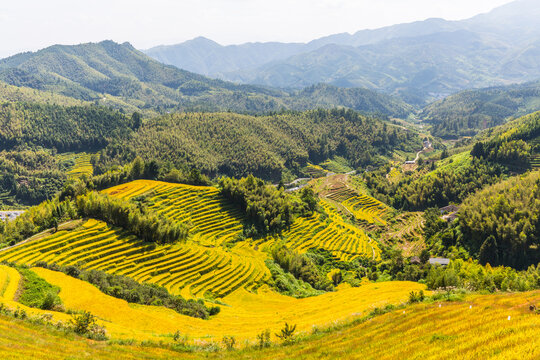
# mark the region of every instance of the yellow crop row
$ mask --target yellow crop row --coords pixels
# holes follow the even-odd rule
[[[58,155],[58,159],[62,162],[69,161],[73,161],[74,163],[73,167],[67,172],[68,176],[73,177],[80,177],[84,175],[91,176],[94,171],[92,166],[91,161],[92,154],[81,152],[83,153],[67,153]]]
[[[186,294],[190,297],[202,296],[208,294],[214,297],[223,297],[240,287],[252,289],[269,280],[270,274],[264,263],[266,254],[249,249],[248,245],[240,243],[234,249],[210,248],[194,244],[190,245],[158,246],[140,241],[132,236],[111,228],[104,223],[89,220],[81,229],[62,232],[51,236],[52,240],[47,237],[23,244],[5,252],[0,252],[0,259],[30,265],[40,260],[61,265],[76,265],[131,277],[138,281],[153,283],[164,286],[174,293]],[[192,282],[196,284],[193,294],[191,290]],[[221,277],[211,276],[217,272],[221,273]]]
[[[387,206],[375,199],[369,196],[363,194],[359,194],[359,195],[348,199],[341,204],[346,207],[358,220],[366,221],[370,223],[374,223],[377,222],[383,225],[386,225],[386,222],[381,217],[387,212]]]
[[[139,180],[113,187],[103,192],[112,196],[126,199],[130,199],[147,193],[147,200],[149,208],[170,219],[190,225],[190,232],[193,236],[192,240],[204,245],[212,246],[219,245],[232,239],[241,232],[243,218],[240,209],[230,204],[220,195],[219,190],[213,187],[204,187],[145,180]]]

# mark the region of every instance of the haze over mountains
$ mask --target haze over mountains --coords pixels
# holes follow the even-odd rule
[[[152,59],[128,43],[120,44],[110,41],[69,46],[56,45],[38,51],[19,54],[0,61],[0,81],[16,86],[52,92],[79,100],[89,101],[130,111],[141,109],[155,112],[197,110],[214,111],[223,110],[260,113],[284,109],[301,110],[317,107],[329,107],[342,106],[368,113],[375,113],[388,116],[406,117],[412,110],[411,106],[396,98],[365,89],[341,89],[323,84],[300,91],[287,92],[260,86],[240,85],[230,82],[212,79],[167,65]]]
[[[363,30],[353,34],[338,34],[315,40],[309,43],[251,43],[240,45],[222,46],[208,39],[199,38],[177,45],[157,47],[144,51],[150,56],[162,62],[205,75],[243,83],[263,85],[281,88],[300,88],[319,83],[328,83],[342,87],[362,87],[379,90],[400,96],[410,103],[422,104],[464,89],[493,86],[540,79],[540,28],[537,24],[540,13],[540,3],[536,0],[520,0],[495,9],[489,13],[461,21],[447,21],[440,18],[406,24],[401,24],[374,30]]]

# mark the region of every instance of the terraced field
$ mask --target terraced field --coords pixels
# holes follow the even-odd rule
[[[269,279],[270,274],[264,263],[266,255],[253,250],[243,243],[228,251],[223,248],[210,248],[193,244],[160,246],[143,242],[118,230],[114,229],[99,221],[89,220],[79,229],[68,231],[60,231],[51,236],[24,244],[0,253],[0,260],[30,265],[40,261],[62,265],[76,265],[89,269],[95,269],[131,277],[137,281],[158,284],[168,289],[171,293],[180,294],[188,298],[209,296],[219,298],[223,297],[239,288],[254,290]]]
[[[191,225],[189,233],[194,235],[191,240],[202,245],[211,246],[221,245],[235,238],[242,231],[243,214],[239,208],[231,204],[221,196],[217,188],[186,185],[144,180],[139,180],[108,189],[103,192],[112,196],[127,199],[133,199],[145,194],[145,203],[149,208],[170,219]]]
[[[182,315],[170,309],[162,307],[129,304],[125,301],[105,295],[92,285],[61,273],[41,268],[31,268],[42,278],[61,289],[59,295],[66,309],[77,311],[89,311],[101,319],[109,334],[113,338],[172,341],[172,334],[178,330],[192,341],[220,341],[224,335],[233,335],[239,340],[255,340],[257,334],[266,329],[277,332],[281,329],[285,321],[296,324],[300,332],[309,332],[314,325],[326,326],[338,321],[348,320],[369,311],[374,307],[383,307],[388,304],[399,304],[407,300],[409,292],[424,289],[425,285],[409,282],[392,282],[367,284],[358,288],[343,286],[339,287],[338,291],[303,299],[297,299],[277,294],[264,285],[256,294],[240,289],[223,298],[220,313],[207,320]],[[55,319],[63,320],[70,317],[63,313],[50,312]],[[12,302],[8,307],[15,308],[20,304]],[[38,309],[38,314],[45,313]]]
[[[93,167],[91,161],[92,154],[86,153],[67,153],[58,155],[59,161],[62,162],[74,162],[74,164],[67,174],[71,177],[80,177],[84,175],[90,176],[93,175]]]
[[[348,185],[346,179],[337,180],[327,185],[323,192],[323,197],[331,200],[345,208],[348,213],[353,215],[360,222],[365,222],[371,224],[375,224],[385,225],[386,223],[383,218],[388,210],[387,206],[379,201],[367,195],[360,193]]]
[[[380,260],[381,256],[381,251],[376,242],[370,238],[359,228],[344,221],[342,217],[333,206],[326,202],[320,203],[328,215],[328,219],[324,219],[322,215],[316,214],[308,218],[298,218],[289,229],[281,234],[281,238],[285,240],[287,246],[301,253],[308,251],[306,250],[317,248],[326,250],[330,252],[338,259],[344,261],[351,261],[360,257],[365,257],[376,260]],[[256,245],[264,245],[268,246],[279,240],[271,237],[267,239],[259,240]]]
[[[372,224],[374,223],[378,223],[382,225],[386,224],[385,220],[382,218],[387,211],[387,206],[375,199],[369,196],[363,194],[359,194],[359,195],[352,197],[341,203],[344,206],[355,216],[357,220],[364,221]]]
[[[318,178],[326,176],[327,172],[328,171],[322,168],[322,167],[318,165],[308,164],[304,171],[309,177],[314,178]]]

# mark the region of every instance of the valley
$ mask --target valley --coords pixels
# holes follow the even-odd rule
[[[31,22],[49,30],[31,32],[43,47],[33,46],[0,60],[0,359],[512,359],[527,360],[540,358],[540,120],[539,16],[536,0],[511,0],[482,14],[471,9],[461,20],[421,19],[419,4],[409,6],[418,21],[376,28],[338,34],[302,42],[255,42],[224,46],[203,36],[175,45],[141,46],[142,28],[149,44],[188,36],[202,27],[219,26],[224,38],[237,25],[244,35],[258,36],[265,24],[244,28],[258,4],[228,4],[227,26],[209,18],[225,9],[221,3],[189,5],[208,9],[204,17],[186,10],[187,2],[157,2],[150,7],[132,1],[129,8],[107,4],[105,12],[93,17],[99,0],[83,14],[51,3],[40,9],[70,15],[26,16],[23,30],[8,39],[25,38]],[[308,10],[326,12],[319,31],[335,22],[347,23],[347,16],[332,16],[353,4],[346,1],[327,6],[315,1]],[[264,12],[267,21],[280,21],[271,34],[291,32],[272,11],[300,5],[276,2]],[[54,27],[41,21],[52,18],[78,40],[70,42],[54,37]],[[96,35],[84,38],[65,19]],[[156,29],[173,24],[175,28],[166,39]],[[381,4],[388,19],[400,7]],[[304,11],[293,19],[297,27],[309,18]],[[114,26],[127,31],[121,36],[106,24],[114,17]],[[1,8],[0,27],[11,19]],[[459,2],[447,5],[459,13]]]

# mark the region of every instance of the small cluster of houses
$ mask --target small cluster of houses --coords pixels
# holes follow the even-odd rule
[[[457,219],[457,214],[459,210],[459,207],[455,205],[450,205],[439,209],[441,213],[441,219],[442,219],[448,222],[452,222]]]

